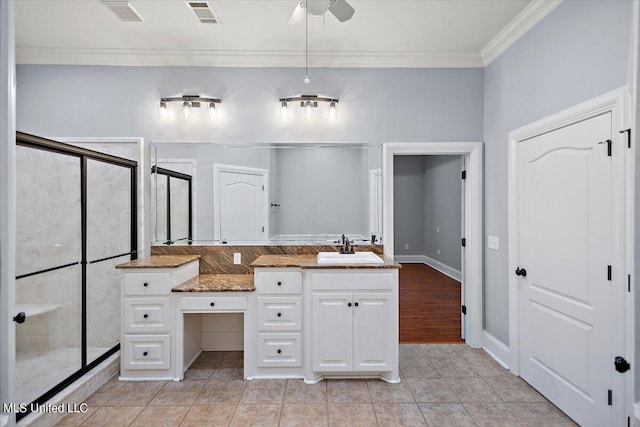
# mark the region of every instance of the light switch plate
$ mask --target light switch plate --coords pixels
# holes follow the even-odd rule
[[[241,253],[235,253],[234,252],[233,257],[234,264],[241,264]]]
[[[491,249],[495,250],[499,250],[499,237],[489,235],[488,238],[488,248]]]

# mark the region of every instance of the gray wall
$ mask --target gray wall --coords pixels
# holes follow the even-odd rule
[[[388,141],[453,141],[478,140],[482,139],[483,69],[311,69],[312,84],[305,86],[302,80],[304,70],[292,68],[123,67],[19,65],[17,73],[17,126],[20,131],[46,136],[141,136],[152,142],[162,141],[253,142],[276,142],[345,141],[374,143]],[[161,121],[158,117],[159,97],[194,93],[222,97],[220,124],[213,125],[207,121]],[[339,97],[338,121],[332,124],[323,120],[282,123],[279,119],[279,97],[302,93],[326,94]]]
[[[423,156],[394,156],[394,241],[395,255],[424,255],[424,250],[424,161]],[[405,249],[405,244],[409,244],[409,249]]]
[[[429,257],[459,271],[461,267],[461,211],[462,207],[461,198],[461,180],[462,156],[435,156],[424,156],[424,254]],[[436,252],[440,248],[440,255]]]
[[[500,238],[500,251],[485,250],[485,308],[485,328],[498,339],[508,344],[508,311],[507,266],[507,140],[508,132],[625,85],[630,31],[631,1],[594,1],[564,1],[552,12],[485,69],[484,131],[485,151],[485,235],[494,235]]]
[[[461,269],[461,249],[460,245],[461,227],[461,184],[462,156],[395,156],[394,161],[394,237],[395,255],[425,255],[456,270]],[[405,244],[409,244],[409,250],[405,249]],[[440,255],[436,252],[440,248]]]

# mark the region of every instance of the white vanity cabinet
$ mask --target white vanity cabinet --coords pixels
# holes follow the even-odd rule
[[[329,376],[377,376],[390,382],[399,382],[398,358],[398,269],[326,269],[305,271],[305,296],[307,303],[305,307],[305,316],[308,320],[308,334],[311,338],[306,348],[307,352],[305,376],[308,382],[313,382]]]
[[[302,297],[302,273],[300,268],[256,268],[254,272],[255,294],[255,329],[253,333],[255,340],[255,361],[250,378],[294,378],[303,376],[303,341],[302,328],[303,324]]]
[[[120,379],[125,380],[142,379],[147,380],[174,379],[172,358],[174,342],[173,317],[171,306],[171,289],[176,286],[198,275],[199,261],[195,259],[172,267],[158,267],[151,263],[146,267],[145,260],[138,260],[118,266],[121,272],[121,364]],[[155,260],[156,265],[163,265]]]

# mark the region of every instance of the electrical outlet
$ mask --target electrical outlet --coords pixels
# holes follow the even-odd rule
[[[404,247],[405,250],[408,250],[409,248],[409,244],[405,244]]]
[[[440,232],[440,228],[438,225],[436,228],[436,232],[439,233]]]
[[[437,249],[437,255],[440,255],[441,254],[441,250],[439,249]]]
[[[241,253],[234,253],[233,256],[233,260],[235,265],[240,264],[241,264]]]
[[[499,249],[499,237],[489,235],[488,238],[488,248],[491,249],[498,251]]]

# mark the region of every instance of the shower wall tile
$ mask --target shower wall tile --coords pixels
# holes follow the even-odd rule
[[[120,341],[120,279],[119,272],[114,266],[130,260],[128,256],[93,264],[87,265],[87,344],[89,348],[102,348],[107,349],[112,347]]]
[[[30,316],[27,311],[27,321],[16,328],[16,341],[17,351],[40,352],[69,347],[79,347],[81,342],[81,267],[77,265],[62,269],[25,278],[16,281],[16,302],[17,306],[24,304],[41,306],[50,305],[56,306],[53,310],[41,314]]]
[[[171,210],[171,234],[172,240],[184,239],[189,237],[189,188],[188,181],[182,179],[170,178]]]
[[[46,151],[18,146],[16,152],[16,275],[20,275],[70,263],[80,261],[81,256],[80,201],[80,163],[79,158]]]
[[[129,252],[131,247],[131,171],[127,168],[93,160],[88,160],[87,174],[87,256],[89,261]]]

